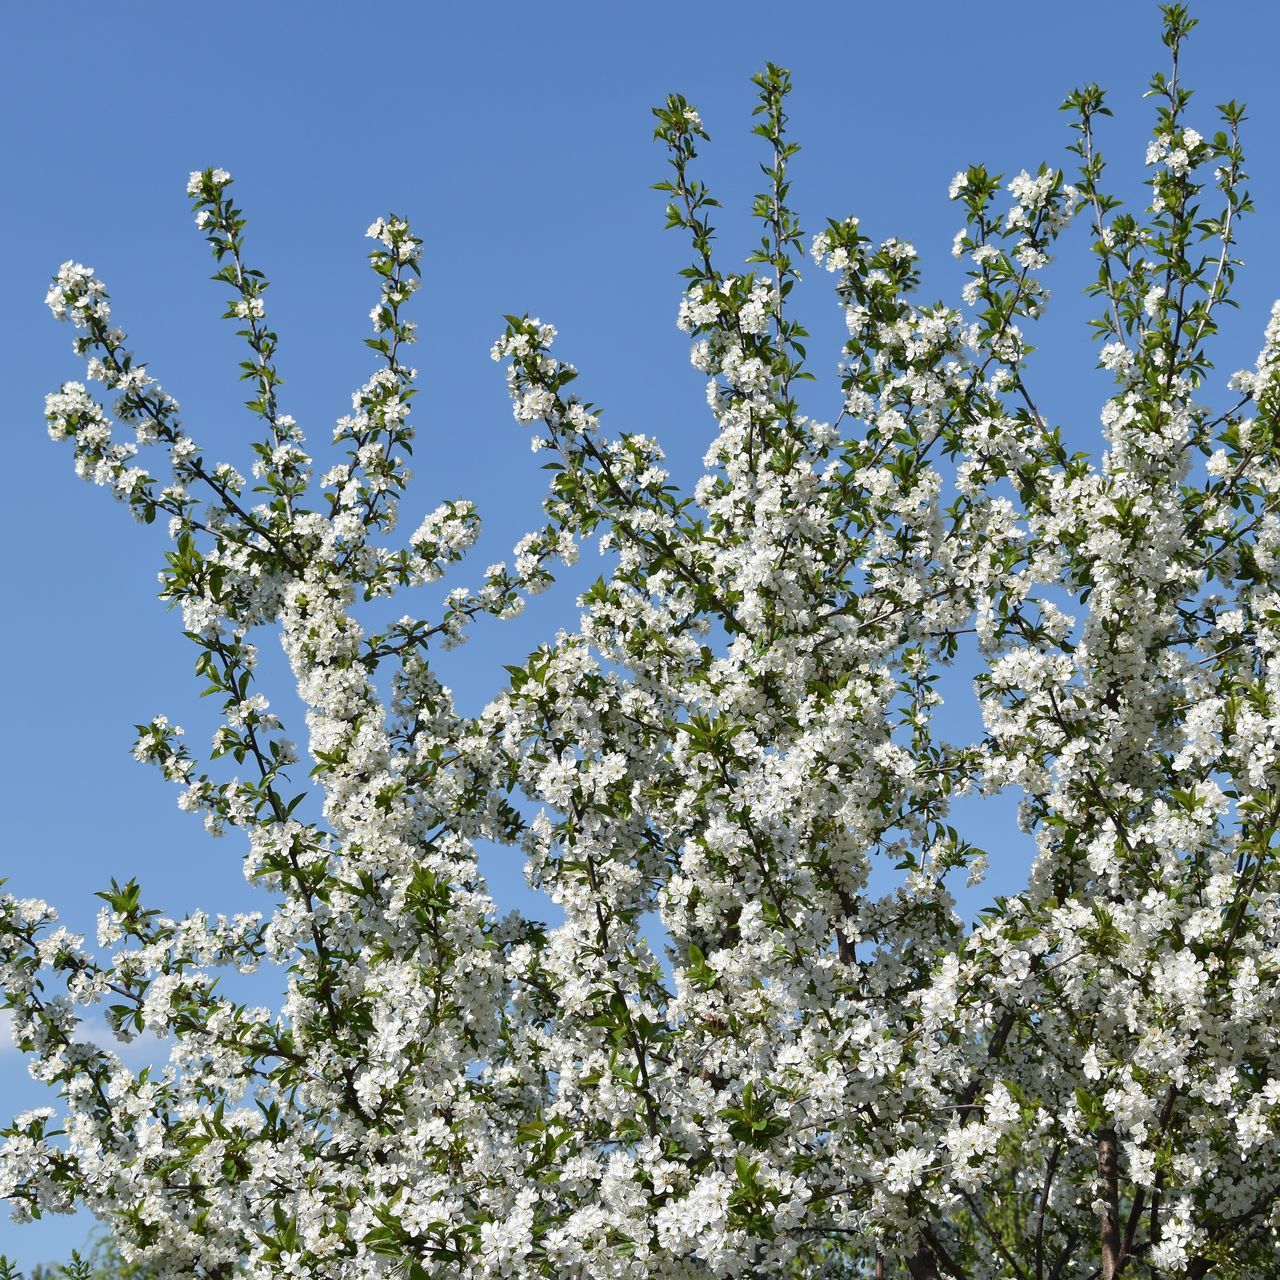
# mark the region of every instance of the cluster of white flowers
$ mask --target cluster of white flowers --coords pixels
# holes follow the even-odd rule
[[[1148,166],[1162,165],[1177,178],[1184,178],[1193,166],[1204,154],[1203,148],[1204,140],[1201,134],[1191,127],[1160,134],[1148,144],[1145,161]]]

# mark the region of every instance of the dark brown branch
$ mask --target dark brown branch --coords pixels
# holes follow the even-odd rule
[[[1100,1225],[1100,1243],[1102,1259],[1101,1280],[1115,1280],[1122,1264],[1123,1247],[1119,1219],[1117,1140],[1115,1129],[1108,1127],[1099,1131],[1097,1142],[1097,1161],[1103,1207]]]

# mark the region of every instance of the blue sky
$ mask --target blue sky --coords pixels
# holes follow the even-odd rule
[[[583,393],[605,407],[605,427],[657,435],[680,478],[693,476],[712,426],[674,318],[686,245],[661,229],[663,157],[651,139],[651,106],[676,89],[698,106],[712,135],[702,171],[721,201],[720,267],[739,264],[757,235],[747,215],[762,153],[751,135],[752,75],[769,58],[793,69],[794,199],[810,232],[830,216],[860,215],[870,236],[910,238],[925,257],[925,295],[958,299],[959,278],[947,252],[959,219],[945,192],[954,171],[976,161],[1007,173],[1065,159],[1064,93],[1089,79],[1109,87],[1116,115],[1101,140],[1121,191],[1136,195],[1152,105],[1139,99],[1151,70],[1164,67],[1155,3],[1025,4],[1000,10],[909,0],[889,5],[728,3],[406,5],[390,9],[331,3],[31,4],[7,8],[0,66],[8,197],[0,203],[0,387],[10,455],[1,513],[8,625],[0,633],[7,731],[0,740],[6,835],[0,869],[15,891],[52,900],[72,926],[92,932],[96,888],[136,873],[152,904],[170,912],[262,906],[242,881],[236,839],[211,842],[161,779],[129,758],[132,724],[164,711],[203,744],[209,723],[177,621],[154,597],[164,533],[134,525],[103,493],[84,485],[43,431],[43,395],[82,370],[41,301],[51,273],[67,257],[93,265],[112,289],[116,317],[211,452],[246,467],[251,424],[234,371],[239,352],[183,189],[188,171],[210,164],[229,168],[250,221],[249,256],[273,281],[266,303],[281,340],[282,406],[321,441],[373,366],[363,342],[376,289],[365,264],[364,227],[389,209],[408,217],[426,241],[420,321],[417,473],[404,521],[455,495],[478,501],[488,531],[458,582],[471,582],[537,520],[541,477],[488,352],[507,312],[531,312],[559,326],[559,352],[581,368]],[[1199,91],[1188,122],[1210,133],[1213,104],[1235,95],[1251,105],[1246,137],[1259,213],[1244,229],[1240,304],[1221,337],[1221,377],[1253,360],[1280,275],[1280,83],[1274,75],[1280,8],[1262,0],[1214,0],[1189,46],[1184,75]],[[1060,256],[1038,375],[1046,402],[1079,448],[1094,444],[1103,391],[1084,326],[1089,260],[1077,235]],[[574,617],[572,588],[540,599],[518,623],[485,625],[445,666],[462,705],[477,710],[508,663]],[[826,277],[809,272],[800,305],[813,330],[811,413],[833,414],[839,328]],[[967,832],[992,848],[995,887],[1012,888],[1025,860],[1003,803],[963,813]],[[0,1220],[0,1250],[25,1263],[64,1253],[87,1229],[83,1218],[18,1229]],[[45,1101],[5,1039],[0,1041],[0,1103],[6,1111]],[[263,644],[268,693],[295,725],[283,663]],[[522,902],[519,871],[509,858],[489,861],[498,898]],[[964,680],[952,680],[956,731],[973,722]]]

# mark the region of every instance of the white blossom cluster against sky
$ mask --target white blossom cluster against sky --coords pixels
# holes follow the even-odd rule
[[[43,430],[44,395],[78,372],[42,301],[51,271],[69,257],[95,266],[139,352],[182,403],[194,431],[230,457],[251,426],[231,371],[239,357],[184,190],[189,171],[225,164],[252,222],[253,258],[269,270],[285,408],[317,440],[344,410],[367,365],[366,225],[388,207],[409,217],[425,240],[416,357],[424,387],[407,521],[453,495],[480,502],[495,560],[537,519],[541,478],[488,353],[505,313],[531,311],[553,321],[582,371],[583,394],[606,403],[610,430],[644,431],[663,441],[676,477],[691,475],[711,435],[702,382],[674,325],[685,246],[662,233],[662,199],[648,188],[663,172],[648,109],[674,89],[695,100],[713,137],[704,170],[726,208],[720,218],[722,255],[754,246],[746,212],[759,184],[750,77],[769,58],[793,69],[794,196],[808,231],[855,212],[873,237],[902,236],[923,254],[926,293],[957,298],[962,277],[948,254],[957,214],[945,197],[952,174],[974,161],[1007,173],[1062,159],[1068,129],[1055,110],[1068,89],[1089,79],[1108,86],[1118,117],[1102,133],[1113,167],[1140,182],[1150,108],[1138,102],[1158,43],[1156,4],[1132,3],[1082,19],[1079,6],[1036,5],[989,29],[943,2],[801,4],[788,10],[739,0],[711,4],[419,6],[375,13],[353,4],[29,5],[7,8],[0,51],[0,109],[6,122],[5,199],[0,202],[0,388],[6,432],[5,579],[2,873],[14,891],[55,900],[70,928],[92,932],[96,889],[135,873],[167,912],[248,908],[238,848],[211,842],[158,776],[131,761],[132,725],[163,710],[202,730],[189,649],[154,594],[163,530],[129,526],[80,485]],[[1244,227],[1239,312],[1225,320],[1221,373],[1250,365],[1280,276],[1280,249],[1267,233],[1280,209],[1280,89],[1270,63],[1280,39],[1280,10],[1264,0],[1214,0],[1189,49],[1190,77],[1207,103],[1244,95],[1252,108],[1245,133],[1260,216]],[[573,613],[573,587],[595,575],[590,562],[512,623],[478,626],[449,669],[462,708],[477,711],[502,672]],[[1053,413],[1076,448],[1095,444],[1103,392],[1078,373],[1089,365],[1079,262],[1067,262],[1043,340],[1062,343],[1061,380],[1044,361]],[[998,853],[987,890],[1013,887],[1024,866],[1009,806],[986,804],[972,837]],[[66,1252],[87,1224],[60,1220],[19,1231],[0,1221],[0,1250],[23,1262]],[[824,289],[796,295],[814,336],[812,368],[833,367],[842,334]],[[11,1110],[45,1101],[0,1034],[0,1096]],[[488,867],[499,903],[529,902],[510,855]],[[273,704],[290,706],[284,662],[264,652],[276,675]],[[961,672],[948,715],[974,715]]]

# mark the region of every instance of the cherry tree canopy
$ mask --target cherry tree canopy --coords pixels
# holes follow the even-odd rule
[[[20,1217],[86,1207],[111,1226],[125,1258],[175,1276],[494,1277],[952,1276],[958,1280],[1259,1276],[1274,1266],[1280,1169],[1280,861],[1280,308],[1253,371],[1212,383],[1211,344],[1234,281],[1236,221],[1249,210],[1235,102],[1206,120],[1178,75],[1187,11],[1163,9],[1171,69],[1154,77],[1147,207],[1129,211],[1110,193],[1095,136],[1105,98],[1092,84],[1070,95],[1073,162],[1004,179],[977,166],[956,175],[949,194],[965,219],[953,246],[970,276],[959,306],[918,301],[915,249],[837,219],[811,240],[849,330],[830,421],[801,412],[806,336],[791,307],[803,236],[789,201],[786,71],[770,64],[756,79],[765,174],[759,251],[734,275],[717,262],[696,151],[708,137],[696,109],[675,95],[654,113],[670,162],[667,218],[693,245],[680,314],[717,428],[693,492],[672,486],[656,439],[606,433],[543,321],[512,316],[497,343],[518,422],[549,461],[544,524],[433,614],[390,620],[389,597],[452,573],[478,535],[478,507],[447,500],[401,537],[415,372],[406,362],[422,244],[398,215],[372,224],[374,368],[333,437],[343,460],[315,479],[299,425],[277,403],[276,343],[226,171],[194,172],[188,188],[239,329],[259,432],[249,465],[214,461],[116,325],[105,286],[87,266],[64,264],[47,296],[88,369],[47,399],[50,435],[73,445],[76,469],[173,538],[162,583],[224,714],[210,752],[195,752],[163,715],[140,727],[136,755],[159,766],[214,833],[238,827],[267,909],[255,916],[166,918],[132,881],[104,890],[97,952],[63,929],[43,900],[0,899],[0,983],[18,1044],[61,1100],[4,1128],[0,1188]],[[1029,332],[1049,297],[1040,275],[1071,222],[1092,251],[1101,363],[1114,380],[1098,456],[1072,452],[1038,407]],[[580,619],[513,669],[479,716],[461,715],[432,663],[479,615],[512,616],[589,542],[609,549],[608,570],[582,597]],[[1037,853],[1025,888],[966,922],[947,882],[982,879],[986,859],[948,821],[955,797],[1015,790]],[[306,767],[255,680],[255,644],[278,633],[306,707],[306,752],[324,806],[308,821]],[[564,921],[498,915],[476,865],[477,840],[514,845]],[[976,634],[981,733],[955,744],[936,727],[939,673]],[[174,1038],[168,1066],[136,1072],[78,1031],[81,1009],[98,1003],[122,1041],[148,1030]],[[270,965],[288,979],[278,1010],[239,1005],[212,985],[217,968]],[[868,886],[885,858],[901,872],[889,893]]]

